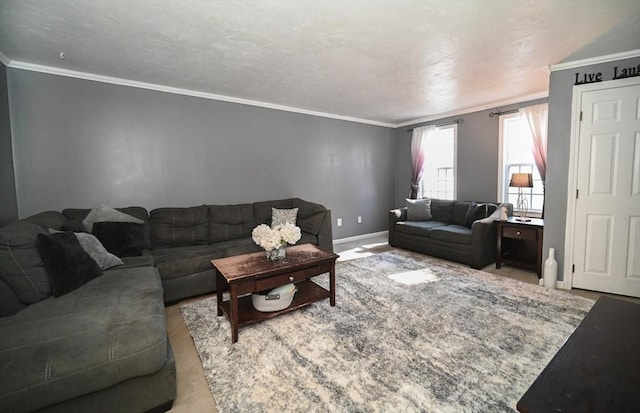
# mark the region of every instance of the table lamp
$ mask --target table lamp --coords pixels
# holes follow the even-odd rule
[[[509,185],[511,187],[517,187],[519,192],[518,191],[517,207],[521,212],[520,218],[516,218],[517,221],[526,222],[532,221],[526,217],[528,208],[527,198],[523,194],[523,188],[532,188],[533,184],[532,173],[513,173]]]

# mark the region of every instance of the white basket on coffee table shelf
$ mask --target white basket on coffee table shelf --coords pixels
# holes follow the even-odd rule
[[[251,295],[253,307],[258,311],[263,312],[270,312],[279,311],[284,309],[291,305],[292,301],[297,290],[295,284],[291,283],[273,289],[265,293],[255,293]]]

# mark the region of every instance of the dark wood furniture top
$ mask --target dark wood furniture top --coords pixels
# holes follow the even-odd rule
[[[286,248],[286,259],[271,261],[267,259],[265,252],[252,253],[212,260],[212,263],[217,270],[217,316],[225,314],[231,323],[233,344],[238,341],[238,328],[272,318],[284,313],[290,312],[314,302],[329,298],[331,306],[335,306],[335,262],[339,255],[325,251],[312,244],[304,244]],[[290,306],[283,310],[272,312],[260,312],[254,309],[250,294],[274,288],[292,282],[296,284],[297,291]],[[329,291],[314,282],[309,278],[328,272],[330,279]],[[230,291],[229,301],[223,301],[223,291]]]
[[[517,410],[524,413],[547,412],[640,412],[640,304],[602,295],[575,331],[517,403]]]
[[[543,240],[544,220],[535,218],[529,218],[529,221],[520,221],[515,217],[509,217],[507,221],[496,220],[497,228],[496,268],[500,268],[503,263],[512,265],[536,271],[539,279],[542,277],[542,255]]]

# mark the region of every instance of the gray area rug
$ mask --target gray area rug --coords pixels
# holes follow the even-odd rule
[[[332,308],[326,300],[262,323],[240,329],[238,342],[231,345],[229,324],[225,317],[216,317],[215,296],[180,308],[197,348],[212,393],[221,412],[326,412],[466,412],[514,411],[517,401],[578,325],[593,304],[592,300],[504,278],[438,259],[401,250],[392,251],[337,264],[337,306]],[[315,278],[320,285],[328,285],[328,274]]]

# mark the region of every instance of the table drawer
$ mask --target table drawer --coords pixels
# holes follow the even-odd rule
[[[298,282],[320,274],[318,266],[304,269],[257,280],[255,282],[255,291],[260,291],[273,288],[292,282]]]
[[[504,226],[502,230],[502,236],[506,238],[522,239],[527,240],[537,240],[537,230],[532,228],[512,227],[508,226]]]

